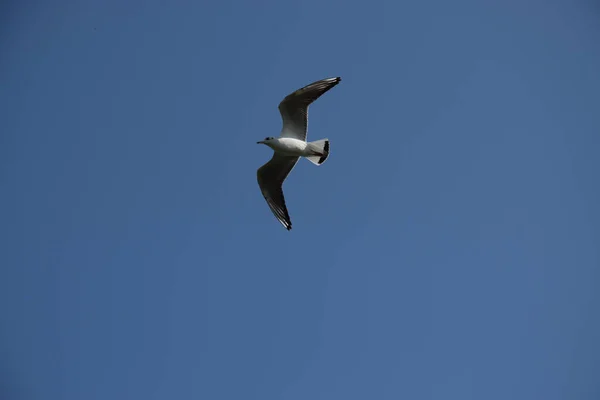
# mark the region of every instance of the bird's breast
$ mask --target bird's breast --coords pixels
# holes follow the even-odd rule
[[[289,155],[294,156],[302,156],[308,144],[304,141],[292,138],[279,138],[274,144],[274,150],[280,153]]]

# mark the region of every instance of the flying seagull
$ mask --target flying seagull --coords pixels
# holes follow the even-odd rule
[[[256,144],[265,144],[275,151],[270,161],[257,170],[258,183],[262,193],[274,215],[288,231],[292,228],[282,189],[283,182],[294,167],[300,157],[304,157],[316,165],[321,165],[329,156],[329,139],[323,139],[311,142],[306,142],[308,118],[308,108],[310,104],[341,81],[340,76],[317,81],[295,91],[284,98],[279,105],[279,110],[282,117],[283,125],[279,138],[267,137]]]

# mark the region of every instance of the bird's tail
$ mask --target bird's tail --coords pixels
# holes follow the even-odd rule
[[[320,165],[325,162],[328,157],[329,153],[329,139],[323,139],[311,142],[308,142],[308,149],[315,154],[306,156],[307,159],[316,165]]]

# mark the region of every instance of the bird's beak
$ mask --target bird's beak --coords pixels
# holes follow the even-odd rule
[[[261,144],[264,142],[262,141],[258,141],[257,144]]]

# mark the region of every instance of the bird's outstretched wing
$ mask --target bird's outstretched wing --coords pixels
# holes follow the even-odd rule
[[[279,221],[287,230],[291,230],[292,226],[291,222],[284,198],[282,187],[284,181],[296,164],[299,158],[294,156],[286,156],[275,153],[271,160],[258,169],[257,174],[258,183],[262,193],[268,205],[275,216]]]
[[[326,92],[335,86],[342,80],[339,76],[334,78],[329,78],[317,81],[306,86],[290,94],[283,99],[279,105],[279,109],[283,122],[281,137],[288,137],[306,141],[307,129],[308,109],[309,105]]]

